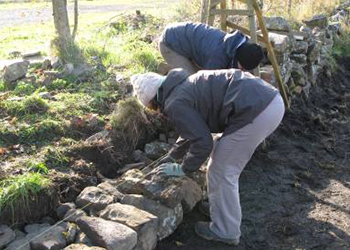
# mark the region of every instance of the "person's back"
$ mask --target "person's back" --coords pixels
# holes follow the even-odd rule
[[[238,60],[242,67],[248,70],[256,67],[263,57],[263,53],[261,47],[255,44],[248,43],[248,38],[238,30],[231,34],[226,33],[220,30],[201,23],[178,23],[167,26],[160,42],[160,51],[164,58],[172,68],[180,67],[188,70],[191,74],[201,69],[218,69],[239,68]],[[246,61],[244,57],[250,58]]]

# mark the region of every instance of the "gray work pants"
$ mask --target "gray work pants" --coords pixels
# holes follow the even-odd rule
[[[279,93],[264,111],[260,114],[249,124],[233,133],[220,138],[215,144],[209,160],[207,176],[209,204],[210,204],[210,213],[212,221],[210,224],[210,228],[214,233],[223,238],[232,239],[238,239],[241,234],[240,228],[242,216],[239,195],[239,176],[250,159],[258,145],[276,129],[282,120],[285,110],[283,100]]]
[[[170,67],[172,69],[177,68],[181,68],[186,70],[187,71],[191,74],[193,74],[200,70],[200,68],[188,58],[185,57],[179,54],[170,48],[164,43],[162,37],[160,42],[159,45],[160,52],[164,59]]]

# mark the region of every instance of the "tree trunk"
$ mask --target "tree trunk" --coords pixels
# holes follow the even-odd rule
[[[289,16],[291,15],[291,14],[292,0],[288,0],[287,4],[287,8]]]
[[[78,25],[78,0],[74,0],[74,26],[72,36],[73,41],[74,41],[76,36]]]

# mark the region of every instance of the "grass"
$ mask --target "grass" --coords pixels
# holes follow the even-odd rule
[[[16,202],[22,202],[24,206],[23,209],[27,209],[29,200],[31,197],[36,195],[50,184],[50,180],[42,174],[38,173],[27,173],[22,175],[12,176],[4,180],[0,181],[0,213],[7,207],[12,208],[12,213],[16,213],[13,211],[13,207]]]
[[[333,55],[336,57],[350,57],[350,28],[348,27],[343,27],[343,32],[342,36],[338,37],[335,41],[333,49]]]

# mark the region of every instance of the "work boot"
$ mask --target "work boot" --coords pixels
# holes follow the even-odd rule
[[[203,202],[199,203],[198,208],[200,213],[208,217],[210,217],[210,211],[209,202],[205,201],[201,201]]]
[[[238,245],[239,243],[239,239],[230,239],[222,238],[218,236],[213,232],[211,231],[209,226],[209,222],[199,221],[201,222],[197,222],[195,226],[195,231],[197,235],[207,240],[221,242],[230,245]]]

